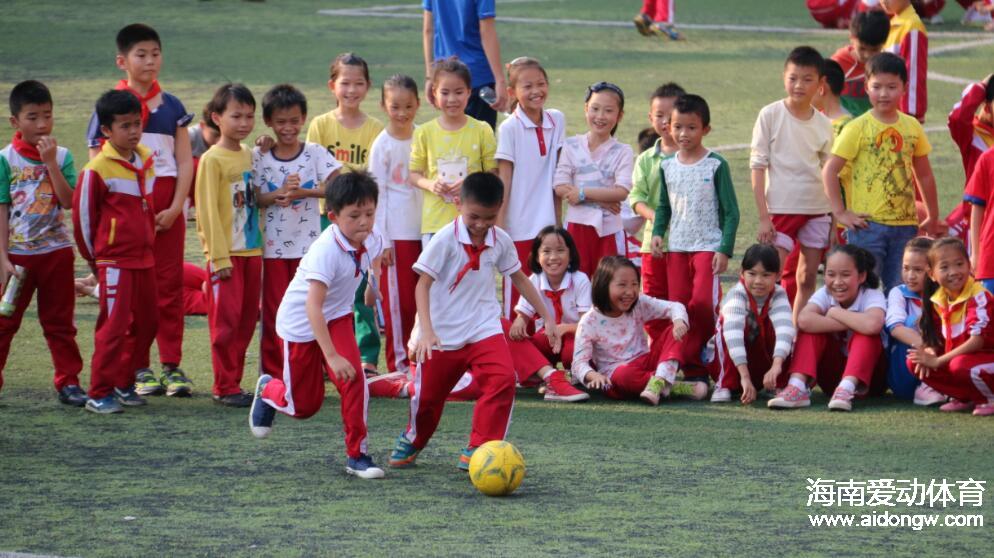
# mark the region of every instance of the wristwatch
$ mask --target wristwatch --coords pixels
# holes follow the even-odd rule
[[[586,197],[584,188],[580,187],[579,189],[578,200],[581,203],[585,201]]]

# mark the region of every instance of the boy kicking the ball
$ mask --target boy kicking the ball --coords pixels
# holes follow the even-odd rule
[[[473,173],[464,180],[457,203],[459,216],[435,234],[413,267],[420,275],[415,291],[419,328],[415,359],[419,364],[414,380],[415,390],[410,402],[410,416],[407,428],[398,438],[389,462],[390,467],[412,466],[418,454],[428,443],[440,420],[446,399],[465,371],[469,370],[482,392],[475,405],[469,444],[460,457],[459,468],[467,471],[474,448],[492,440],[502,440],[507,432],[515,394],[515,373],[500,320],[502,309],[496,298],[495,274],[509,276],[515,287],[548,324],[555,321],[534,286],[522,271],[514,244],[507,233],[494,225],[503,203],[503,184],[499,178],[490,173]],[[561,343],[555,327],[545,330],[550,344],[557,353]]]

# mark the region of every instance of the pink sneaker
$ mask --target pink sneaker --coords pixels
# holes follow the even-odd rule
[[[793,385],[789,385],[777,393],[777,396],[768,401],[768,408],[775,409],[786,409],[807,407],[810,406],[810,397],[808,393],[799,389]]]
[[[567,379],[564,371],[556,370],[547,377],[545,384],[545,388],[544,401],[573,402],[585,401],[589,398],[589,394],[574,387]]]
[[[837,387],[828,405],[829,410],[842,411],[852,411],[852,401],[855,394],[851,391],[842,387]]]
[[[933,388],[922,382],[916,389],[914,393],[914,397],[913,401],[915,405],[928,406],[948,402],[948,397],[940,393]]]
[[[974,408],[974,403],[962,401],[956,399],[950,398],[948,402],[940,406],[939,410],[943,412],[963,412],[968,411]]]
[[[975,416],[990,416],[994,415],[994,402],[989,402],[984,404],[976,405],[972,413]]]

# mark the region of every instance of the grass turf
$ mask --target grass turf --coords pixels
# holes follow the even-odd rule
[[[819,394],[811,410],[775,414],[762,408],[675,402],[656,408],[599,399],[577,406],[542,403],[534,393],[520,392],[510,438],[525,453],[529,475],[515,496],[497,500],[479,496],[454,465],[467,434],[472,405],[450,403],[436,436],[412,471],[393,472],[381,483],[346,478],[337,397],[330,395],[322,412],[307,422],[278,419],[272,440],[256,441],[247,432],[245,413],[216,407],[208,398],[211,380],[206,323],[201,317],[187,319],[185,368],[198,385],[193,400],[152,399],[149,406],[114,417],[97,417],[57,404],[51,386],[51,365],[32,306],[12,347],[0,406],[0,550],[87,556],[162,555],[431,555],[654,554],[891,555],[977,552],[989,541],[985,529],[814,529],[808,525],[806,478],[990,479],[989,421],[916,409],[888,398],[861,403],[854,414],[828,414]],[[57,138],[85,160],[84,130],[94,99],[120,77],[113,65],[113,35],[121,25],[140,19],[156,26],[165,41],[162,83],[196,113],[223,80],[244,80],[260,98],[267,87],[282,80],[296,83],[310,96],[312,116],[328,110],[327,65],[334,54],[351,49],[368,58],[376,83],[395,71],[421,75],[419,22],[415,19],[317,16],[317,10],[389,3],[372,1],[170,2],[114,2],[104,5],[7,1],[0,41],[0,92],[24,78],[42,79],[56,98]],[[553,84],[548,105],[566,112],[570,133],[581,133],[584,85],[602,79],[614,80],[628,92],[627,114],[618,135],[631,143],[645,122],[648,92],[660,81],[675,80],[710,100],[714,120],[710,146],[747,142],[758,108],[781,96],[780,73],[785,53],[796,44],[812,44],[828,55],[846,36],[686,30],[689,40],[680,44],[647,40],[625,27],[587,27],[556,23],[559,18],[626,22],[639,4],[579,0],[498,3],[499,15],[551,19],[550,24],[498,23],[504,60],[529,53],[543,59]],[[679,5],[679,22],[814,27],[800,2],[719,0]],[[373,400],[369,412],[371,452],[381,463],[406,420],[406,401]],[[949,211],[962,190],[960,157],[945,131],[930,134],[943,211]],[[933,56],[932,70],[974,80],[987,74],[991,45]],[[743,213],[737,251],[751,243],[756,227],[745,151],[728,151]],[[942,125],[962,86],[931,81],[928,126]],[[97,305],[84,301],[77,306],[78,339],[88,364]],[[187,259],[200,262],[198,243],[191,231]],[[258,359],[250,354],[244,386],[249,388]],[[942,509],[898,507],[894,512],[943,513]],[[365,109],[382,119],[373,90]],[[934,38],[935,46],[963,42],[964,38]],[[983,514],[989,506],[945,511]],[[417,121],[432,119],[434,111],[424,105]],[[958,20],[958,7],[952,5],[945,19]]]

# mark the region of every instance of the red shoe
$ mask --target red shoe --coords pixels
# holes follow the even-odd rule
[[[975,416],[990,416],[994,415],[994,402],[990,402],[984,404],[976,405],[972,413]]]
[[[574,387],[567,379],[564,371],[556,370],[549,375],[546,380],[546,389],[544,397],[544,401],[573,402],[585,401],[589,398],[589,394]]]

